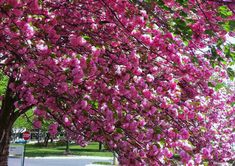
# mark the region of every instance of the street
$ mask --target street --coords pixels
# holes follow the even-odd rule
[[[112,163],[113,161],[111,157],[102,157],[84,156],[80,156],[76,157],[43,157],[29,158],[25,158],[25,165],[23,166],[85,166],[94,165],[91,163],[96,162],[108,162]],[[19,158],[9,158],[9,166],[21,166],[21,159]]]

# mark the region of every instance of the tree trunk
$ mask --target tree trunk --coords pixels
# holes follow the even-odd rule
[[[48,147],[48,142],[50,137],[49,133],[46,133],[46,136],[44,138],[44,146],[47,147]]]
[[[1,138],[0,143],[0,166],[8,166],[8,160],[9,148],[10,140],[11,132],[11,128],[6,128],[8,129],[4,129],[0,131],[0,140]]]
[[[34,105],[31,105],[21,110],[16,110],[15,105],[14,107],[14,102],[18,99],[17,95],[13,92],[9,86],[11,83],[15,82],[14,78],[13,77],[9,77],[8,84],[6,89],[5,94],[1,102],[0,117],[0,166],[8,166],[9,145],[10,144],[11,134],[12,127],[17,118],[29,110]]]
[[[13,97],[13,93],[9,86],[11,82],[14,82],[14,78],[10,77],[8,83],[6,91],[4,96],[2,100],[0,112],[0,166],[8,166],[8,161],[9,147],[11,135],[11,132],[13,124],[15,121],[20,115],[20,113],[18,112],[14,112],[15,108],[14,103],[15,101]]]
[[[65,132],[65,135],[66,147],[64,154],[68,155],[71,154],[70,151],[69,146],[70,142],[67,132]]]
[[[103,143],[99,142],[99,151],[103,150],[102,149],[102,144]]]
[[[37,142],[39,145],[40,141],[40,129],[38,129],[37,136]]]
[[[70,154],[69,145],[69,141],[70,140],[66,139],[66,148],[65,152],[66,154]]]

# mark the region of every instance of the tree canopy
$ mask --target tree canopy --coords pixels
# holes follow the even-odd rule
[[[231,147],[231,143],[235,142],[234,129],[235,125],[234,92],[225,93],[222,82],[229,78],[233,79],[235,74],[232,66],[235,59],[234,44],[226,42],[227,38],[234,36],[235,23],[234,18],[234,5],[232,1],[176,0],[68,0],[47,1],[27,0],[22,1],[12,0],[0,1],[0,49],[1,69],[9,78],[7,92],[3,97],[3,103],[10,94],[14,109],[13,114],[20,115],[35,106],[34,114],[39,118],[35,121],[40,127],[40,121],[50,119],[55,121],[49,128],[51,134],[56,134],[58,125],[62,125],[76,142],[83,146],[91,140],[102,142],[118,154],[118,158],[121,165],[167,165],[171,163],[174,156],[178,155],[181,162],[190,165],[196,165],[206,161],[210,163],[231,160],[235,155]]]

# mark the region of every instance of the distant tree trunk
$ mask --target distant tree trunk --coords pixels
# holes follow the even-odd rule
[[[102,149],[102,144],[103,143],[99,142],[99,151],[103,150]]]
[[[48,133],[46,133],[46,135],[44,139],[44,144],[46,148],[48,146],[48,142],[50,137],[50,134]]]
[[[65,155],[71,154],[69,148],[69,142],[70,144],[69,138],[67,134],[68,133],[65,133],[65,137],[66,141],[65,139],[66,143],[66,148],[64,153],[67,154]]]
[[[51,144],[52,142],[53,144],[54,138],[51,137],[50,140]]]
[[[40,129],[38,129],[37,136],[37,142],[39,145],[40,141]]]
[[[65,151],[68,155],[70,153],[69,146],[69,140],[67,138],[66,143],[66,149]]]

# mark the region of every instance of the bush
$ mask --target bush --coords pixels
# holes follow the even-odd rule
[[[60,140],[55,143],[57,147],[58,146],[66,146],[66,141],[64,140]]]

